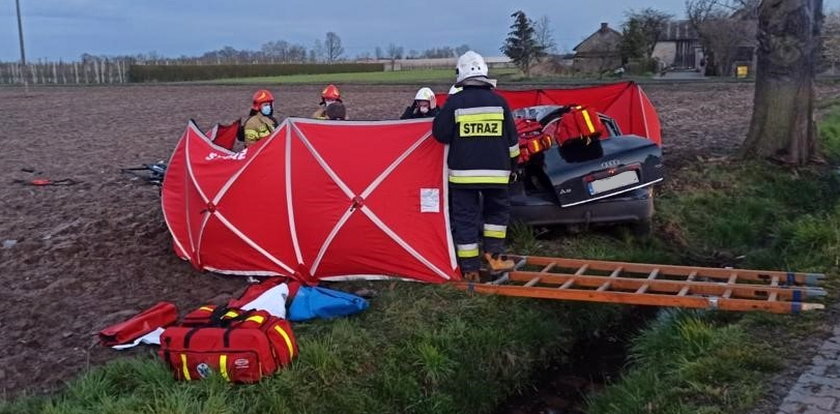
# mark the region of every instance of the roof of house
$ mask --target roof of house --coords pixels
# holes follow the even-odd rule
[[[601,38],[605,36],[609,36],[621,38],[623,34],[609,27],[607,23],[601,23],[601,27],[573,48],[574,51],[578,51],[581,46],[584,46],[598,38]]]

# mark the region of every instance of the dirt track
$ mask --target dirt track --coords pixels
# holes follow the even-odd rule
[[[95,332],[161,300],[174,301],[183,311],[207,302],[220,302],[245,285],[243,280],[199,273],[175,257],[160,213],[157,189],[120,174],[118,168],[167,159],[189,118],[194,118],[202,128],[243,115],[254,87],[230,86],[134,86],[130,87],[38,88],[25,97],[19,89],[0,88],[0,241],[17,241],[13,246],[0,247],[0,278],[4,285],[0,299],[9,314],[1,321],[0,395],[49,390],[88,368],[120,355],[95,344]],[[747,130],[753,90],[748,84],[645,86],[661,115],[668,168],[695,160],[695,156],[721,156],[733,152]],[[375,86],[352,86],[343,89],[351,119],[396,118],[414,94],[415,87]],[[281,115],[307,116],[314,110],[320,88],[313,85],[275,88]],[[80,184],[63,187],[33,187],[12,183],[16,179],[28,180],[38,177],[80,180]],[[840,86],[821,87],[821,95],[840,92]]]

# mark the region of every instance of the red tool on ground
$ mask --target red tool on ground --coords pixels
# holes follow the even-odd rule
[[[13,180],[14,183],[26,185],[37,186],[64,186],[73,185],[81,182],[71,179],[66,179],[54,180],[42,178],[27,180],[18,180],[20,179]]]

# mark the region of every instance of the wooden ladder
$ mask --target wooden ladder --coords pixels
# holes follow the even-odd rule
[[[774,313],[796,313],[824,308],[824,304],[804,302],[808,299],[825,296],[826,292],[816,284],[826,276],[822,274],[790,272],[664,265],[542,257],[517,257],[517,268],[493,282],[481,283],[457,282],[456,286],[462,289],[479,293],[550,299],[674,307],[713,309],[732,311],[762,311]]]

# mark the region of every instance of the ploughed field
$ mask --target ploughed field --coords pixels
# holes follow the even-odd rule
[[[3,334],[0,338],[0,393],[6,395],[51,390],[87,369],[123,354],[98,346],[94,333],[162,300],[175,302],[182,311],[210,302],[221,302],[244,288],[245,280],[197,272],[172,253],[168,234],[161,215],[157,188],[120,173],[119,169],[167,159],[191,117],[206,131],[215,122],[228,122],[247,113],[254,86],[142,85],[138,86],[67,88],[38,87],[25,96],[21,88],[0,88],[0,208],[0,301],[8,313],[0,323]],[[752,104],[752,85],[748,84],[645,85],[645,89],[660,112],[667,166],[672,172],[683,165],[733,153],[747,131]],[[420,86],[342,86],[350,119],[397,119]],[[321,86],[271,86],[281,116],[309,116],[316,108]],[[72,179],[81,182],[70,186],[32,187],[13,182],[35,178]],[[819,86],[820,98],[838,94],[840,86]],[[446,90],[449,86],[439,85],[434,90]]]

